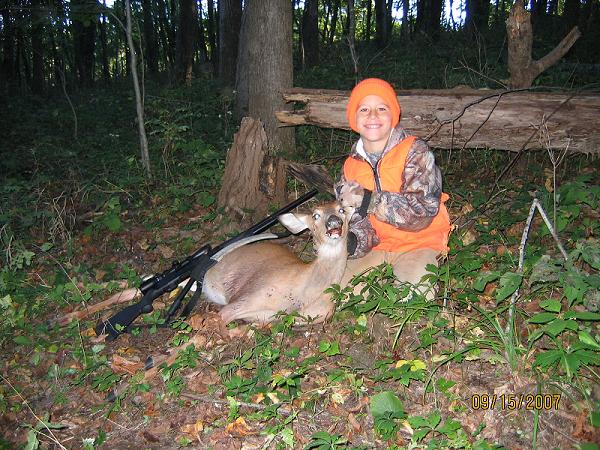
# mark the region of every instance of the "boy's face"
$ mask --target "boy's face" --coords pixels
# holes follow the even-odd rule
[[[356,127],[362,139],[365,150],[369,152],[375,152],[382,151],[389,137],[392,127],[392,114],[390,108],[381,97],[374,95],[368,95],[360,101],[356,114]]]

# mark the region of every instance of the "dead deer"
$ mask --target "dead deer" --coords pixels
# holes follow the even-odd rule
[[[316,206],[310,214],[287,213],[280,216],[279,221],[294,234],[309,228],[312,235],[317,257],[313,262],[306,263],[285,246],[270,242],[259,242],[239,247],[227,254],[206,273],[201,291],[205,299],[219,305],[223,305],[220,314],[225,323],[237,320],[259,323],[270,323],[281,310],[288,313],[298,311],[301,317],[310,319],[314,322],[322,322],[333,313],[334,304],[324,290],[332,284],[340,282],[346,266],[348,222],[353,212],[336,202]]]

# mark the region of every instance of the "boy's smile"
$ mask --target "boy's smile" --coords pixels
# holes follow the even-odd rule
[[[363,142],[364,148],[367,152],[378,152],[383,150],[392,130],[392,115],[390,107],[386,104],[384,99],[376,95],[368,95],[360,101],[356,114],[356,128],[360,135]]]

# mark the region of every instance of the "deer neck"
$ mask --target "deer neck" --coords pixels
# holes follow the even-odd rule
[[[347,243],[346,239],[341,239],[333,243],[328,243],[320,247],[317,253],[317,258],[309,264],[310,268],[312,284],[315,288],[322,290],[334,283],[339,283],[345,270],[347,259]]]

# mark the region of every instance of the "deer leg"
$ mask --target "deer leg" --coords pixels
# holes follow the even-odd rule
[[[323,322],[333,315],[334,310],[335,306],[328,296],[327,298],[320,298],[306,306],[299,311],[301,316],[311,320],[312,323],[321,323]]]
[[[279,312],[271,309],[253,307],[252,305],[244,301],[239,301],[230,303],[222,308],[218,313],[226,324],[239,319],[251,322],[261,323],[262,324],[272,322],[273,317]]]
[[[428,282],[421,282],[421,278],[428,273],[425,266],[430,265],[438,266],[437,259],[439,251],[427,248],[423,248],[404,253],[387,253],[386,260],[392,265],[395,277],[401,282],[408,282],[414,285],[417,290],[429,300],[433,300],[436,293],[434,287]]]

